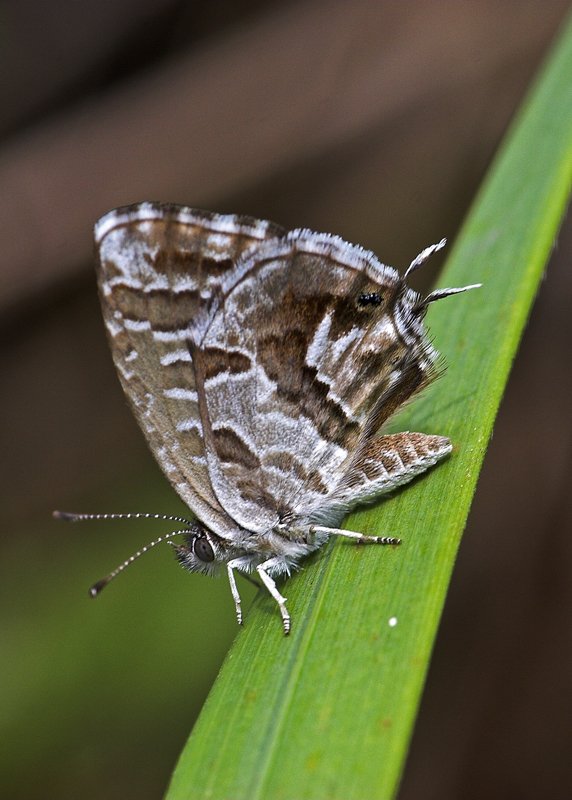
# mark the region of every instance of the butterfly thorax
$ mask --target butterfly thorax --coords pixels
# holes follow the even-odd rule
[[[221,565],[239,561],[243,571],[251,572],[259,565],[272,559],[275,563],[273,574],[288,574],[298,567],[299,560],[317,549],[329,538],[324,532],[316,532],[310,524],[300,521],[297,526],[281,523],[273,530],[253,535],[251,531],[244,530],[234,535],[232,541],[218,536],[197,521],[190,527],[182,545],[171,543],[175,550],[179,563],[190,572],[201,572],[212,575],[217,573]]]

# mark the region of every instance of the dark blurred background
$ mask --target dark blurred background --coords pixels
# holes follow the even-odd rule
[[[56,523],[51,510],[185,512],[160,474],[122,397],[104,335],[93,276],[91,233],[95,219],[117,205],[155,199],[269,218],[285,226],[335,232],[370,249],[401,271],[422,248],[444,236],[453,239],[501,138],[569,10],[569,2],[277,2],[257,0],[59,0],[0,2],[0,452],[0,742],[0,795],[5,798],[109,800],[158,798],[237,628],[227,583],[182,573],[166,546],[144,557],[93,603],[87,588],[146,542],[171,529],[164,523]],[[572,345],[572,223],[564,224],[518,356],[492,440],[453,578],[403,783],[403,799],[568,797],[572,789],[572,544]],[[417,278],[429,285],[436,274],[428,269]]]

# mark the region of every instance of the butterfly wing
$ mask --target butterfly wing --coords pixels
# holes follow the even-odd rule
[[[261,533],[283,523],[307,516],[326,504],[353,460],[392,412],[433,378],[436,355],[423,330],[422,314],[412,312],[419,297],[405,286],[394,270],[381,264],[374,255],[333,236],[295,230],[284,237],[262,241],[241,256],[240,266],[222,281],[223,297],[200,343],[194,346],[193,355],[209,472],[216,497],[230,516],[246,529]]]
[[[244,217],[217,215],[176,206],[143,203],[110,212],[96,224],[95,235],[98,264],[98,280],[104,316],[114,360],[124,389],[156,459],[179,495],[197,516],[216,533],[224,537],[235,526],[212,489],[205,451],[204,436],[190,346],[201,342],[222,301],[222,284],[233,272],[242,254],[255,244],[283,233],[278,226]]]

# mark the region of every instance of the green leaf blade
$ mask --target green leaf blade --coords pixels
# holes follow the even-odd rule
[[[283,585],[293,622],[292,634],[285,639],[273,599],[259,593],[233,646],[176,768],[168,794],[170,800],[189,798],[383,798],[394,796],[400,777],[453,564],[508,373],[557,232],[572,184],[572,24],[568,24],[555,50],[530,93],[492,167],[450,257],[440,285],[459,286],[482,281],[484,287],[436,303],[428,315],[429,329],[449,368],[443,377],[392,422],[390,430],[417,430],[451,436],[455,448],[450,458],[373,509],[351,515],[349,529],[404,537],[401,547],[358,546],[345,541],[332,542],[305,562],[303,570]]]

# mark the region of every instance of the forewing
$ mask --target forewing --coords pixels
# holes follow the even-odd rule
[[[219,502],[241,526],[258,533],[309,514],[331,495],[360,446],[374,435],[390,413],[430,379],[435,355],[424,334],[422,320],[403,316],[418,297],[403,285],[395,271],[381,264],[374,255],[333,236],[294,231],[282,238],[269,240],[243,256],[240,268],[221,282],[224,296],[194,357],[207,427],[205,438],[210,477]],[[376,303],[360,303],[360,297],[376,294]]]
[[[205,454],[204,437],[191,351],[202,339],[221,303],[223,283],[229,280],[242,254],[257,243],[282,232],[279,226],[242,217],[216,215],[175,206],[145,203],[112,211],[97,223],[95,232],[98,261],[98,279],[104,316],[114,360],[124,389],[151,448],[161,467],[182,499],[203,522],[222,537],[234,527],[212,489]]]

